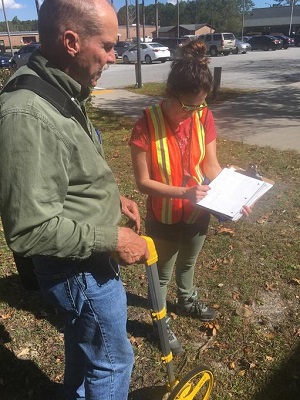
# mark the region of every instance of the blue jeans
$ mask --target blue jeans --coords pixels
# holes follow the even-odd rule
[[[71,260],[59,260],[52,257],[40,257],[34,257],[35,270],[42,293],[53,306],[66,314],[65,336],[65,367],[64,386],[67,400],[83,399],[90,400],[125,400],[128,396],[130,378],[133,365],[133,351],[126,332],[127,312],[127,304],[125,291],[121,280],[118,274],[119,268],[116,262],[106,256],[91,257],[83,262],[78,262]]]

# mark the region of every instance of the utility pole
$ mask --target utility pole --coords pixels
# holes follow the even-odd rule
[[[125,2],[126,6],[126,40],[129,39],[130,36],[129,31],[129,17],[128,4],[128,0],[126,0],[126,4]]]
[[[177,37],[180,37],[179,26],[179,20],[180,20],[179,16],[180,12],[179,7],[179,0],[177,0]]]
[[[245,13],[245,0],[243,0],[243,4],[242,17],[242,28],[241,37],[241,41],[243,41],[244,33],[244,29]]]
[[[12,47],[10,34],[9,25],[7,20],[5,8],[4,4],[4,0],[0,0],[2,1],[2,5],[4,17],[6,25],[8,36],[9,43],[11,52],[12,57],[13,55],[13,49]]]
[[[143,42],[145,42],[145,7],[144,0],[142,0],[142,17],[143,33]]]
[[[158,0],[155,0],[155,24],[156,28],[155,32],[155,36],[158,37]]]
[[[38,15],[39,13],[40,4],[39,6],[39,0],[35,0],[36,7],[37,13]]]
[[[140,43],[140,19],[139,4],[139,0],[136,0],[136,26],[137,46],[137,62],[135,66],[136,68],[136,88],[141,88],[142,86],[142,81],[141,66],[141,62]]]
[[[291,14],[290,19],[289,32],[289,36],[291,35],[291,31],[292,27],[293,16],[294,8],[295,0],[291,0]]]

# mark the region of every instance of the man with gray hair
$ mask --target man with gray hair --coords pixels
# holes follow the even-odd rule
[[[0,210],[7,244],[16,255],[32,258],[41,291],[52,305],[66,314],[65,337],[65,367],[64,386],[67,399],[108,400],[124,400],[128,398],[129,384],[133,363],[133,352],[126,333],[127,309],[126,296],[120,276],[119,265],[129,265],[147,260],[148,254],[146,241],[138,235],[140,227],[140,217],[136,203],[120,196],[114,177],[104,158],[100,131],[94,129],[85,112],[85,102],[100,77],[105,65],[115,63],[114,48],[117,37],[118,22],[114,10],[106,0],[45,0],[40,8],[39,19],[40,49],[33,54],[27,66],[20,68],[11,79],[10,90],[4,90],[0,97]],[[48,85],[50,92],[40,94],[23,85],[16,90],[18,84],[28,77]],[[135,223],[135,232],[128,228],[119,226],[121,211]],[[62,109],[50,100],[58,91],[63,100]]]

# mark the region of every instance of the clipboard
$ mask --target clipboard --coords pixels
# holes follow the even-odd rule
[[[213,213],[217,213],[221,216],[233,221],[236,221],[240,219],[242,215],[241,211],[244,206],[251,206],[265,194],[269,190],[272,188],[275,182],[259,175],[255,177],[247,175],[245,170],[236,166],[232,165],[231,166],[224,168],[218,176],[208,185],[211,189],[204,198],[197,203],[197,205]]]

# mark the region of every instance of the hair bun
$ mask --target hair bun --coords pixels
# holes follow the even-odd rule
[[[203,42],[199,39],[195,39],[188,42],[182,45],[180,49],[180,53],[179,57],[188,61],[198,61],[198,62],[207,64],[208,63],[207,50],[205,43]]]

